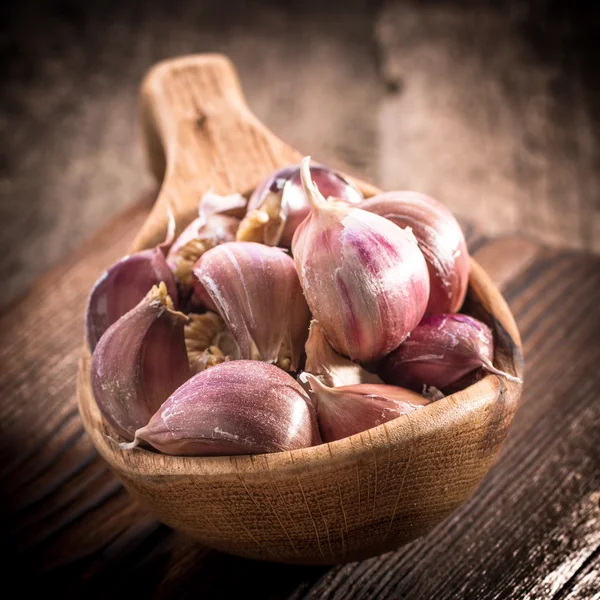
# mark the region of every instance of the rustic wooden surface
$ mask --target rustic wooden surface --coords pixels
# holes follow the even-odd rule
[[[0,387],[4,395],[0,406],[1,492],[6,581],[13,575],[22,591],[36,585],[68,597],[229,598],[254,594],[264,598],[564,598],[586,600],[600,593],[600,454],[598,446],[600,415],[600,345],[600,261],[580,253],[544,249],[522,238],[490,241],[470,233],[470,246],[489,271],[501,282],[519,324],[528,361],[524,397],[501,457],[473,498],[431,534],[395,552],[365,561],[331,568],[289,567],[234,558],[202,547],[152,520],[133,502],[94,451],[76,413],[74,379],[82,341],[83,310],[88,290],[102,268],[125,252],[150,209],[148,201],[133,208],[102,231],[59,268],[42,279],[25,299],[11,307],[0,320]]]
[[[0,65],[4,76],[0,92],[0,276],[3,282],[3,307],[119,210],[130,204],[148,179],[139,142],[137,94],[140,81],[150,66],[161,59],[188,53],[220,51],[230,56],[238,67],[249,104],[258,117],[293,146],[384,187],[413,187],[436,194],[459,215],[494,233],[530,232],[547,242],[600,251],[600,229],[598,147],[600,121],[596,40],[600,21],[600,4],[591,0],[531,0],[506,4],[485,0],[446,0],[441,2],[348,0],[342,4],[313,0],[213,1],[174,0],[84,2],[77,1],[7,0],[0,5]]]

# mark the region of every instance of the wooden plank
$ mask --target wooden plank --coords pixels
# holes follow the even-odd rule
[[[598,398],[600,349],[596,342],[600,333],[600,261],[579,254],[545,250],[507,279],[506,294],[521,326],[528,363],[525,396],[502,456],[471,501],[427,537],[383,557],[331,568],[296,567],[248,561],[204,548],[152,520],[122,489],[95,454],[74,411],[74,375],[81,342],[82,314],[89,287],[104,266],[124,253],[148,211],[146,202],[111,224],[60,269],[52,273],[0,318],[0,386],[4,393],[0,409],[1,503],[3,507],[4,549],[13,553],[6,572],[27,573],[20,585],[60,591],[62,597],[121,597],[146,595],[161,598],[260,596],[270,598],[372,598],[406,594],[423,598],[480,597],[514,598],[555,596],[585,599],[599,590],[593,575],[597,568],[600,473],[600,457],[597,446],[600,403]],[[497,253],[508,258],[522,253],[523,245],[482,240],[477,255],[492,269],[501,265]]]

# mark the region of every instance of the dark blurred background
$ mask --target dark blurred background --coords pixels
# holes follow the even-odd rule
[[[2,306],[18,296],[36,278],[151,185],[139,140],[137,100],[138,84],[150,66],[161,59],[189,53],[226,52],[236,64],[250,107],[270,128],[300,150],[369,179],[385,188],[413,188],[434,195],[489,234],[524,232],[554,244],[600,251],[600,159],[598,148],[600,101],[598,62],[599,7],[597,2],[532,0],[526,2],[365,0],[261,2],[187,0],[107,2],[6,0],[0,6],[0,276],[3,283]]]

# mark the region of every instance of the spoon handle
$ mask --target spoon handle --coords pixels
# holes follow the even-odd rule
[[[135,239],[134,250],[152,246],[163,239],[167,224],[167,207],[171,206],[178,225],[178,231],[196,216],[199,199],[209,188],[221,195],[249,191],[272,171],[286,164],[299,162],[301,154],[283,142],[259,121],[248,108],[234,66],[225,56],[214,54],[189,56],[161,62],[152,69],[145,78],[141,90],[142,129],[151,172],[162,184],[157,200],[147,220]]]

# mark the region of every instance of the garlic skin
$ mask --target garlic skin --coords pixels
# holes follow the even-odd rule
[[[317,377],[321,382],[330,387],[346,386],[366,383],[375,384],[383,384],[382,380],[375,374],[369,372],[361,366],[338,354],[331,346],[327,339],[324,331],[318,321],[313,320],[310,325],[308,340],[305,347],[306,355],[305,371]]]
[[[310,203],[303,189],[300,172],[300,165],[293,165],[277,170],[259,184],[249,200],[247,214],[240,226],[237,236],[237,241],[252,241],[274,246],[290,247],[295,230],[310,212]],[[315,165],[310,167],[311,175],[325,198],[332,197],[341,199],[350,204],[359,204],[363,199],[362,193],[353,184],[338,173],[326,167]]]
[[[282,366],[288,370],[297,370],[308,333],[310,315],[304,299],[293,261],[282,249],[251,242],[232,242],[217,246],[204,254],[194,267],[194,274],[231,332],[240,350],[240,358],[273,362],[282,361]]]
[[[165,454],[184,456],[244,455],[286,451],[317,445],[321,442],[313,406],[301,386],[289,375],[277,367],[264,362],[241,360],[223,363],[197,374],[176,390],[160,408],[147,425],[137,430],[134,443],[121,445],[123,449],[133,448],[143,440]]]
[[[113,324],[101,338],[92,356],[91,373],[92,387],[97,404],[106,421],[121,435],[127,439],[133,439],[136,430],[146,425],[152,416],[161,405],[190,375],[184,339],[184,324],[188,321],[184,314],[174,311],[165,283],[153,287],[139,304]]]
[[[415,390],[421,390],[425,385],[443,389],[453,385],[470,373],[480,368],[516,382],[522,382],[518,378],[497,369],[493,365],[494,345],[492,332],[488,326],[474,318],[463,314],[443,314],[426,316],[412,332],[408,339],[379,364],[378,373],[386,383],[403,386]]]
[[[237,193],[223,197],[208,191],[202,198],[199,205],[199,216],[187,226],[174,242],[167,255],[167,262],[179,283],[186,288],[192,287],[195,281],[192,270],[195,262],[209,249],[219,244],[234,240],[240,221],[237,215],[245,209],[247,203],[244,197]]]
[[[302,177],[307,195],[312,203],[312,211],[297,229],[291,246],[297,270],[305,296],[314,318],[318,320],[335,350],[355,361],[368,362],[382,358],[401,343],[422,318],[429,298],[429,276],[425,260],[412,235],[381,216],[331,200],[327,203],[310,178],[308,156],[302,163]]]
[[[310,385],[315,401],[320,431],[323,442],[332,442],[367,430],[409,413],[430,403],[428,399],[413,392],[399,387],[381,384],[360,384],[333,388],[324,384],[317,378],[304,372],[300,377]]]
[[[177,307],[178,299],[177,289],[173,275],[167,263],[161,246],[156,248],[144,250],[125,257],[108,269],[96,282],[89,296],[86,312],[86,336],[89,349],[93,352],[100,339],[109,327],[121,317],[136,306],[148,293],[153,286],[163,282],[173,303]]]
[[[361,209],[380,215],[402,228],[410,227],[417,240],[427,263],[430,277],[430,294],[426,314],[451,313],[457,312],[463,304],[468,285],[470,264],[467,246],[462,229],[449,209],[431,197],[416,192],[399,191],[383,193],[366,200],[360,205]]]
[[[246,212],[248,201],[242,194],[235,193],[224,196],[214,193],[211,189],[204,194],[200,201],[198,211],[199,218],[205,223],[214,215],[222,215],[242,219]]]

